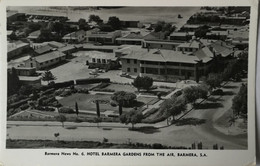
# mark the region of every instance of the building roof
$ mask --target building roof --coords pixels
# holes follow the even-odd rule
[[[10,52],[14,50],[18,49],[22,47],[29,46],[29,43],[21,42],[23,41],[19,40],[11,43],[8,43],[7,52]]]
[[[178,46],[178,47],[193,48],[200,48],[202,44],[201,42],[195,40],[191,40],[190,42],[183,43]]]
[[[125,59],[137,59],[142,61],[146,61],[165,62],[171,62],[188,63],[193,63],[193,64],[197,63],[198,60],[199,62],[199,58],[189,53],[183,53],[179,51],[167,50],[150,49],[149,51],[146,49],[142,49],[142,52],[141,50],[136,52],[134,51],[133,51],[129,54],[120,58]]]
[[[189,63],[196,64],[199,60],[199,58],[198,57],[193,55],[189,53],[183,53],[179,51],[167,50],[155,50],[157,51],[152,51],[144,55],[140,58],[140,60],[149,61],[166,62],[172,62],[185,63]]]
[[[57,48],[55,48],[49,45],[45,45],[35,50],[36,53],[38,54],[42,54],[53,50]]]
[[[115,58],[115,54],[113,53],[106,53],[98,51],[92,51],[88,53],[92,53],[88,56],[91,58],[100,59],[114,59]]]
[[[37,39],[40,35],[41,34],[41,30],[36,30],[38,31],[35,31],[29,34],[30,35],[26,38],[33,39]]]
[[[11,35],[13,32],[12,30],[7,30],[7,36]]]
[[[193,54],[198,57],[198,59],[205,63],[211,60],[214,56],[214,55],[210,50],[208,47],[202,47],[204,48],[197,50],[199,51],[194,52]]]
[[[59,51],[63,52],[75,49],[75,46],[73,45],[67,45],[64,47],[58,48]]]
[[[48,61],[54,59],[65,56],[65,54],[59,51],[54,51],[49,53],[48,53],[35,57],[34,57],[36,61],[40,63]]]
[[[200,27],[200,25],[186,24],[182,26],[184,27],[182,28],[194,28],[195,29]]]
[[[144,40],[164,40],[165,36],[165,33],[163,32],[152,32],[148,34],[143,37]]]
[[[66,46],[65,44],[58,42],[54,41],[50,41],[49,43],[48,41],[48,45],[49,45],[56,48],[60,48]]]
[[[78,30],[80,31],[76,31],[65,35],[62,39],[77,39],[78,36],[86,33],[85,32],[84,30]]]
[[[210,31],[212,32],[207,32],[206,35],[214,35],[227,36],[228,35],[228,31]]]
[[[95,31],[88,33],[87,34],[88,37],[98,37],[109,38],[114,37],[115,34],[119,34],[120,33],[121,35],[121,31],[119,30],[115,30],[117,31],[110,32],[96,31]]]
[[[192,36],[196,33],[194,32],[173,32],[169,35],[172,36]]]
[[[209,47],[213,47],[214,51],[218,54],[221,54],[221,56],[225,57],[229,55],[234,52],[233,49],[234,46],[232,45],[228,45],[224,42],[219,40],[220,41],[216,41],[216,42],[211,44]]]

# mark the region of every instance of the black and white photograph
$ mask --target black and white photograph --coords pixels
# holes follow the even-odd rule
[[[212,150],[248,150],[248,114],[254,110],[248,110],[248,79],[249,35],[251,10],[250,6],[227,6],[153,7],[131,6],[7,6],[6,10],[7,50],[7,68],[6,149],[17,149],[73,148],[86,149],[182,149],[191,150],[195,149]]]

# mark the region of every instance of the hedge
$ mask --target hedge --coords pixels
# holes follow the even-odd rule
[[[8,106],[8,109],[13,108],[17,108],[22,105],[27,103],[30,99],[31,98],[26,98],[26,99],[13,103]]]
[[[52,86],[56,89],[67,87],[73,85],[74,85],[74,81],[72,80],[64,82],[56,83]]]
[[[66,113],[71,114],[76,112],[71,108],[63,107],[62,107],[58,109],[58,112],[61,113]]]
[[[110,83],[110,79],[108,78],[89,78],[85,79],[77,79],[76,82],[77,85],[86,84],[90,84],[99,83],[103,82],[101,83]]]

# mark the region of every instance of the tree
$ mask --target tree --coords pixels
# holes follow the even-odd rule
[[[141,89],[146,89],[147,91],[152,87],[153,83],[153,79],[150,77],[146,76],[142,77],[138,76],[133,80],[135,81],[131,84],[136,87],[139,92],[140,90]]]
[[[232,108],[234,112],[238,116],[243,115],[241,114],[246,115],[247,115],[248,111],[247,106],[247,85],[243,84],[242,85],[238,93],[233,99]]]
[[[95,117],[94,119],[94,123],[97,123],[97,127],[99,128],[99,123],[103,121],[102,120],[100,117]]]
[[[141,81],[143,80],[142,77],[138,76],[134,79],[134,80],[132,84],[133,86],[137,88],[138,92],[139,92],[142,87],[143,82]]]
[[[112,16],[113,17],[109,17],[107,24],[107,25],[111,25],[111,27],[115,30],[117,30],[121,29],[121,23],[118,17]]]
[[[62,127],[64,127],[64,123],[66,120],[66,116],[61,114],[62,115],[56,116],[56,120],[62,123]]]
[[[95,101],[96,105],[96,109],[97,117],[100,117],[100,113],[99,100],[97,100]]]
[[[132,110],[121,115],[120,118],[121,123],[125,123],[126,125],[130,123],[132,124],[132,129],[133,129],[135,124],[138,123],[140,123],[142,121],[143,117],[143,116],[142,112],[132,109],[134,110]]]
[[[91,22],[93,21],[97,23],[98,24],[102,23],[104,21],[97,15],[91,15],[90,14],[89,19],[88,21]]]
[[[143,78],[143,83],[142,88],[147,90],[147,91],[152,87],[153,83],[153,79],[151,77],[145,76]]]
[[[208,97],[207,96],[208,92],[206,88],[202,86],[189,86],[191,87],[187,87],[183,89],[183,92],[185,100],[188,103],[192,103],[194,105],[197,99],[202,98],[204,99]]]
[[[114,31],[114,30],[111,25],[104,24],[100,24],[99,26],[100,30],[106,32],[110,32]]]
[[[56,77],[50,72],[52,71],[45,71],[47,72],[43,73],[42,78],[43,81],[47,81],[49,85],[50,81],[56,80]]]
[[[162,104],[160,108],[161,110],[165,110],[168,115],[173,117],[173,118],[180,114],[184,111],[186,110],[186,105],[185,100],[182,99],[184,98],[177,97],[173,97],[169,99],[168,99]]]
[[[208,86],[209,84],[209,86],[211,90],[221,86],[222,80],[223,82],[223,78],[222,74],[218,73],[210,73],[207,78],[205,82]]]
[[[119,115],[122,115],[122,107],[125,106],[132,106],[134,103],[136,99],[136,95],[132,93],[130,93],[123,91],[117,91],[119,92],[115,92],[111,97],[111,99],[117,102],[119,106]]]
[[[18,91],[21,86],[21,83],[18,76],[16,69],[14,67],[11,69],[12,70],[7,72],[8,82],[8,95],[12,94]]]
[[[76,115],[78,116],[79,113],[78,106],[77,102],[75,102],[75,107]]]

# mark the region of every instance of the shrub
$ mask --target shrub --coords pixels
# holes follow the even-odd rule
[[[144,114],[144,118],[146,118],[155,113],[160,109],[156,108],[152,108],[152,109]]]
[[[77,89],[77,92],[80,93],[88,94],[89,92],[89,90],[84,88]]]
[[[45,106],[44,111],[54,112],[56,110],[54,108],[50,107],[46,107]]]
[[[26,98],[26,99],[13,103],[8,106],[8,109],[12,108],[16,109],[15,108],[21,107],[20,106],[27,103],[30,99],[31,98]]]
[[[113,99],[111,102],[110,100],[110,105],[114,107],[115,107],[119,104],[115,101]]]
[[[58,101],[54,101],[54,102],[50,104],[50,106],[57,107],[61,107],[62,106]]]
[[[60,95],[61,97],[65,97],[71,95],[72,94],[71,90],[66,89],[66,90],[61,93]]]
[[[152,143],[152,148],[155,149],[163,149],[163,145],[159,143],[154,143],[153,145]]]
[[[84,121],[83,120],[78,118],[76,118],[74,122],[76,123],[80,123]]]
[[[67,87],[72,86],[70,85],[74,85],[74,81],[72,80],[70,81],[69,81],[57,83],[56,83],[52,86],[56,89]]]
[[[54,96],[60,96],[64,90],[65,89],[60,89],[56,90],[54,94],[56,95]]]
[[[55,89],[54,88],[50,88],[52,89],[49,89],[41,93],[41,96],[48,94],[49,94],[53,93]]]
[[[59,113],[66,113],[70,114],[75,113],[73,109],[72,108],[62,107],[58,109]]]
[[[212,94],[213,95],[223,95],[223,90],[221,89],[217,89],[213,91]]]
[[[28,104],[24,104],[21,106],[20,107],[21,110],[25,110],[29,108],[29,105]]]
[[[86,79],[77,79],[76,82],[77,85],[83,84],[87,84],[102,83],[100,82],[105,83],[109,83],[110,81],[110,79],[108,78],[88,78]]]

